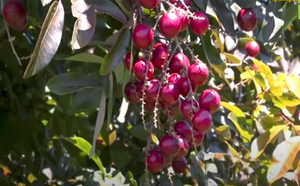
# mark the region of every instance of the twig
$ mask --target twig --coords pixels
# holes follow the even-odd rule
[[[281,118],[289,124],[293,129],[298,136],[300,136],[300,133],[296,128],[294,124],[295,123],[293,123],[287,118],[282,114],[281,113]]]

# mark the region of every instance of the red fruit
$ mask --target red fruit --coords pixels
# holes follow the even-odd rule
[[[181,27],[180,32],[185,31],[188,26],[190,22],[189,18],[188,17],[188,12],[184,10],[181,8],[180,9],[176,9],[174,10],[177,15],[179,16],[181,24]]]
[[[162,69],[165,62],[166,61],[168,60],[168,47],[165,45],[161,43],[156,43],[153,48],[152,55],[152,62],[155,68],[156,67],[158,69]]]
[[[179,110],[180,103],[178,100],[176,103],[170,106],[164,103],[165,102],[160,102],[161,109],[165,112],[165,114],[169,116],[173,116],[177,114]]]
[[[257,24],[257,16],[255,12],[252,8],[242,8],[238,13],[237,18],[237,22],[240,28],[244,31],[251,31],[255,29]]]
[[[207,65],[200,61],[197,61],[191,65],[188,69],[188,77],[191,82],[192,83],[197,85],[201,85],[205,83],[208,78],[209,74],[208,68]]]
[[[189,67],[190,66],[190,62],[188,58],[185,54],[181,53],[176,53],[172,58],[169,65],[170,70],[174,73],[181,73],[181,70]]]
[[[133,44],[139,49],[146,49],[150,46],[154,39],[154,36],[153,29],[149,26],[145,24],[138,24],[134,29],[132,35],[133,40]]]
[[[181,136],[177,136],[179,143],[179,150],[178,154],[173,158],[176,159],[181,159],[181,158],[186,156],[188,152],[189,148],[189,145],[187,139],[185,139],[185,138]]]
[[[180,146],[179,145],[179,141],[176,136],[172,135],[166,135],[161,138],[159,142],[159,148],[164,157],[173,157],[177,155],[179,151]]]
[[[21,31],[25,29],[26,29],[28,22],[27,13],[22,3],[21,3],[17,0],[11,0],[4,4],[2,13],[5,21],[10,27],[17,31]]]
[[[161,171],[163,169],[164,165],[164,158],[161,152],[157,149],[154,149],[149,151],[146,158],[147,158],[147,168],[149,171],[149,172],[153,173],[157,173]]]
[[[152,77],[154,73],[154,68],[152,62],[149,61],[148,63],[144,60],[140,60],[136,61],[133,67],[133,72],[138,80],[143,81],[145,80],[145,75],[147,72],[147,78],[149,81]],[[147,70],[147,64],[149,64],[148,69],[148,73]]]
[[[205,89],[202,93],[199,99],[199,104],[201,109],[204,109],[208,111],[212,114],[216,112],[219,109],[220,105],[220,96],[217,91],[216,91],[212,89]]]
[[[152,80],[148,82],[148,85],[146,91],[146,95],[150,100],[155,101],[157,96],[159,92],[159,89],[160,83],[158,79],[152,79]]]
[[[155,106],[155,102],[153,102],[150,100],[145,99],[144,109],[149,112],[152,113],[154,110]]]
[[[183,136],[188,141],[190,141],[192,137],[192,129],[189,123],[183,120],[179,121],[178,121],[174,124],[173,128],[177,135]]]
[[[123,61],[124,63],[125,68],[128,70],[130,70],[130,64],[131,56],[131,52],[128,52],[124,57]]]
[[[211,127],[212,123],[212,119],[211,115],[207,110],[201,109],[200,109],[193,115],[192,120],[192,125],[193,129],[200,133],[205,133],[209,131]]]
[[[245,47],[246,53],[248,56],[252,57],[256,57],[260,50],[259,44],[255,41],[251,41],[247,43]]]
[[[180,92],[182,96],[186,97],[190,91],[189,81],[187,77],[181,77],[179,81],[179,86]],[[193,92],[195,92],[197,89],[197,85],[196,85],[192,83],[191,82],[191,87]]]
[[[201,35],[205,33],[206,33],[206,30],[207,32],[209,26],[209,22],[208,18],[205,13],[201,12],[195,12],[191,18],[190,25],[193,32],[197,35]]]
[[[174,73],[170,74],[168,78],[167,79],[167,80],[169,84],[173,84],[179,87],[179,82],[181,78],[181,75],[177,73]]]
[[[192,102],[193,102],[193,108],[194,106],[195,110],[198,110],[199,108],[199,104],[194,98],[193,101],[191,100],[186,100],[188,99],[181,101],[180,110],[183,117],[184,118],[187,120],[191,120],[192,117],[194,113],[192,106]]]
[[[175,173],[184,173],[188,166],[188,165],[187,161],[185,157],[182,157],[184,158],[173,160],[172,163],[172,167]]]
[[[170,0],[170,3],[174,4],[175,6],[180,8],[187,9],[184,7],[190,7],[191,5],[191,1],[189,0],[183,0],[184,4],[180,1],[182,0]],[[186,6],[184,6],[185,3]]]
[[[138,83],[139,82],[129,82],[125,85],[124,90],[124,96],[128,101],[128,102],[132,103],[136,103],[139,102],[139,98],[137,94],[136,87]]]
[[[173,84],[167,84],[165,85],[161,88],[160,95],[161,102],[162,100],[166,105],[170,106],[175,104],[178,100],[180,95],[179,87]]]
[[[192,138],[189,142],[189,147],[192,149],[194,149],[194,145],[196,148],[202,144],[204,137],[204,135],[203,134],[198,132],[194,130],[193,133],[194,141]]]
[[[179,16],[175,13],[171,12],[166,12],[161,18],[159,22],[159,30],[163,36],[164,36],[169,39],[176,37],[180,31],[181,27],[181,21]]]
[[[160,0],[138,0],[141,6],[148,9],[152,9],[156,7],[158,5],[159,1]]]

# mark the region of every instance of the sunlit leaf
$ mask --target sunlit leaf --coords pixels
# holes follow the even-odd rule
[[[251,136],[248,131],[247,131],[242,128],[241,127],[236,116],[233,112],[230,112],[228,115],[228,119],[230,119],[233,123],[244,143],[249,143],[251,139]]]
[[[296,156],[300,149],[300,136],[294,136],[289,139],[285,141],[284,141],[277,146],[273,152],[272,158],[271,160],[271,164],[269,167],[267,174],[267,179],[270,185],[275,181],[283,176],[292,166],[294,160]]]
[[[216,40],[220,51],[222,54],[224,51],[224,47],[223,43],[220,38],[219,35],[220,34],[214,31],[212,33]]]
[[[82,48],[89,44],[93,37],[95,31],[96,21],[96,15],[93,3],[91,1],[87,0],[71,0],[72,5],[71,7],[72,11],[72,15],[77,18],[77,19],[74,25],[72,37],[71,42],[71,46],[73,50]]]
[[[265,75],[267,80],[270,87],[271,89],[274,85],[274,79],[273,74],[269,66],[261,61],[258,60],[254,58],[252,58],[252,60],[258,69],[258,73],[259,72]]]
[[[89,155],[90,149],[92,148],[90,143],[84,139],[80,137],[69,137],[71,138],[61,136],[57,139],[62,139],[67,141],[68,142],[72,143],[74,145],[87,155]],[[95,154],[90,158],[96,163],[96,164],[101,171],[103,178],[105,175],[105,171],[101,161],[99,157]]]
[[[299,99],[300,97],[300,77],[291,76],[290,74],[290,76],[286,76],[285,82],[287,85],[290,91],[294,93],[296,97],[297,96]]]
[[[22,78],[27,78],[32,76],[43,70],[50,62],[57,51],[61,41],[63,30],[64,22],[64,18],[65,12],[61,1],[54,1],[50,7],[46,16],[43,24],[37,41],[33,52],[28,65]]]
[[[42,5],[45,6],[52,2],[52,0],[41,0]]]
[[[246,117],[243,111],[238,108],[237,106],[230,104],[226,102],[222,102],[219,104],[228,110],[235,114],[235,115],[239,121],[240,123],[245,124],[246,124]]]
[[[103,90],[100,97],[100,102],[99,104],[97,117],[94,131],[93,138],[92,147],[89,153],[89,156],[90,158],[93,157],[95,151],[97,138],[102,128],[104,122],[106,110],[106,98],[105,91]]]
[[[267,145],[273,141],[275,139],[276,139],[281,131],[285,129],[283,128],[287,128],[287,125],[277,125],[279,126],[274,126],[269,130],[259,136],[255,139],[254,140],[251,145],[251,155],[250,153],[251,158],[255,159],[259,157],[264,151]]]

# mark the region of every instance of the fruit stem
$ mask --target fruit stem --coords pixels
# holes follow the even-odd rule
[[[22,66],[21,60],[20,59],[16,51],[12,42],[12,38],[10,34],[10,32],[7,25],[5,21],[4,22],[5,28],[7,33],[8,39],[9,42],[14,55],[15,55],[16,58],[20,66]],[[1,0],[1,12],[3,9],[3,0]]]

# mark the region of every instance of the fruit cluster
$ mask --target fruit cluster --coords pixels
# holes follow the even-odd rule
[[[127,70],[132,72],[135,78],[134,80],[127,83],[124,88],[124,96],[131,104],[142,102],[142,108],[151,113],[155,112],[159,109],[165,113],[169,118],[180,113],[183,119],[174,123],[170,128],[165,136],[159,140],[159,145],[149,150],[146,158],[148,171],[155,173],[159,172],[165,167],[172,165],[174,172],[181,173],[187,168],[187,161],[185,158],[190,148],[195,148],[201,145],[205,134],[210,130],[212,123],[212,118],[211,114],[215,113],[219,108],[220,102],[220,97],[217,91],[212,89],[205,89],[197,101],[195,93],[198,87],[206,83],[209,76],[209,70],[206,64],[196,57],[190,60],[180,47],[175,49],[170,48],[170,44],[165,44],[157,41],[152,48],[151,46],[154,41],[155,30],[147,24],[140,23],[134,27],[132,33],[132,41],[136,49],[142,51],[149,50],[149,56],[145,56],[133,57],[131,52],[127,53],[124,58],[124,65]],[[170,6],[170,10],[163,13],[158,22],[158,29],[160,33],[165,39],[171,43],[175,41],[179,33],[185,31],[189,25],[191,29],[196,35],[203,35],[209,28],[209,20],[205,13],[201,12],[192,13],[189,11],[190,1],[178,1],[172,0],[166,4]],[[151,9],[159,5],[159,1],[148,1],[140,0],[140,5],[146,8]],[[131,67],[131,60],[133,63]]]
[[[152,0],[137,0],[142,8],[153,9],[159,6],[164,7],[168,7],[168,11],[163,11],[162,15],[158,16],[156,25],[152,27],[144,23],[137,24],[132,31],[132,41],[136,49],[144,55],[132,56],[131,51],[124,56],[124,65],[127,70],[132,73],[134,78],[124,86],[124,97],[131,103],[135,104],[141,102],[143,111],[144,110],[154,114],[153,122],[157,121],[155,113],[159,110],[169,117],[180,114],[183,120],[175,121],[171,121],[166,135],[161,138],[158,145],[149,147],[147,146],[146,166],[148,171],[154,173],[158,173],[164,168],[171,166],[175,173],[183,173],[186,169],[188,164],[185,157],[191,147],[194,149],[201,145],[204,138],[204,134],[210,130],[212,125],[212,114],[218,110],[220,105],[220,97],[217,91],[213,89],[205,89],[197,99],[196,92],[197,88],[207,82],[209,75],[209,70],[206,64],[193,54],[191,49],[191,60],[183,51],[179,38],[179,33],[183,32],[190,26],[191,31],[197,35],[205,34],[209,29],[209,20],[205,13],[199,11],[191,13],[190,8],[191,3],[190,0],[170,0],[166,1]],[[240,10],[237,16],[237,21],[240,29],[247,32],[254,30],[257,24],[257,17],[253,9],[249,8]],[[245,48],[247,56],[254,57],[259,53],[259,44],[255,41],[250,41]],[[156,42],[154,38],[157,30],[167,43]],[[171,47],[174,42],[176,43],[176,48]]]
[[[17,31],[22,31],[27,28],[28,23],[28,19],[26,10],[22,3],[17,0],[9,0],[3,7],[2,14],[7,25],[11,27],[13,29]]]

